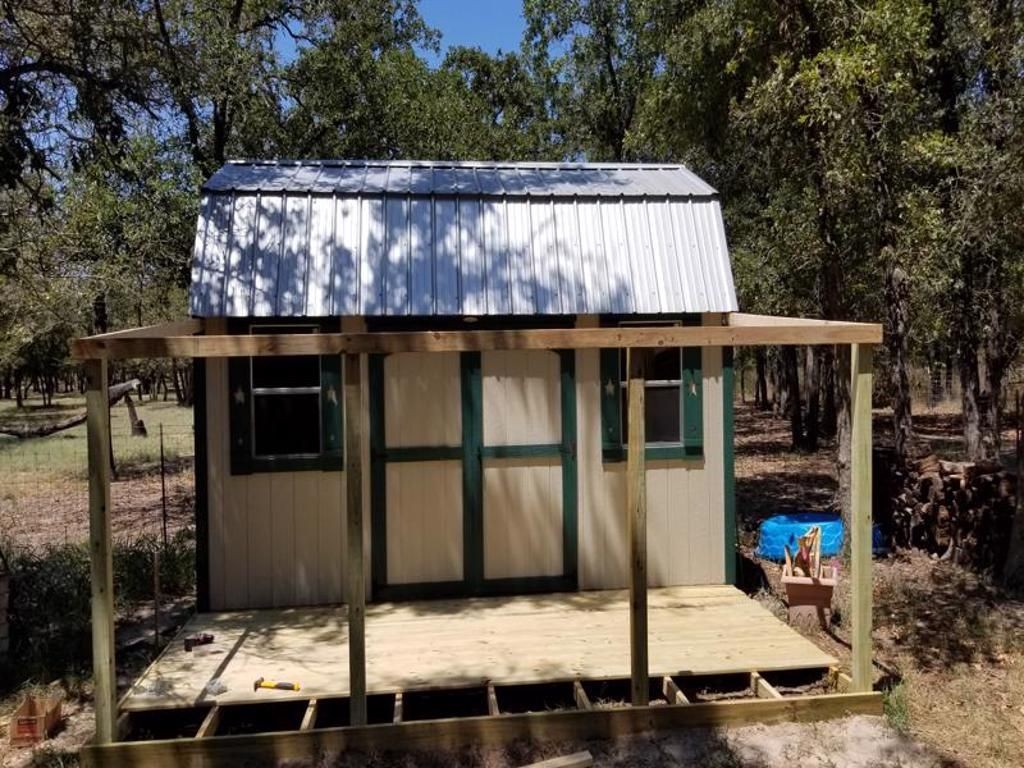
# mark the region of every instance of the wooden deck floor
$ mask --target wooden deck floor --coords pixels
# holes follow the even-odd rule
[[[510,684],[585,678],[606,679],[629,677],[628,594],[624,591],[589,592],[370,605],[366,614],[367,692],[376,693],[493,683]],[[189,706],[346,695],[348,691],[348,652],[345,608],[339,607],[201,614],[194,617],[181,633],[213,632],[216,642],[185,653],[180,635],[127,695],[122,708],[135,711]],[[731,586],[653,588],[649,594],[649,663],[651,676],[702,674],[828,667],[837,661],[774,617],[770,612]],[[254,680],[259,677],[301,683],[299,693],[253,689]],[[215,697],[203,689],[216,677],[228,688]]]

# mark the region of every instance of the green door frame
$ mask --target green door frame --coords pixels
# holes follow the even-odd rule
[[[560,364],[561,442],[552,444],[529,444],[487,447],[483,443],[483,422],[481,352],[460,353],[462,420],[462,445],[391,448],[385,446],[384,379],[384,355],[372,355],[369,362],[371,479],[371,587],[373,600],[396,600],[574,591],[578,588],[578,563],[575,353],[571,350],[557,351]],[[563,552],[563,573],[557,576],[484,579],[483,496],[483,459],[559,456],[562,468]],[[387,584],[387,534],[386,466],[388,462],[456,460],[462,460],[463,485],[463,580],[402,584]]]

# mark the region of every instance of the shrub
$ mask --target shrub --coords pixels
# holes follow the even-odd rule
[[[6,555],[10,576],[9,620],[10,650],[6,669],[0,669],[0,689],[29,678],[48,680],[70,674],[87,673],[91,666],[90,560],[88,546],[84,544],[50,545],[39,551],[14,551]],[[178,531],[165,548],[158,537],[150,536],[115,543],[113,553],[115,596],[119,607],[153,599],[153,552],[160,551],[161,595],[171,597],[191,594],[195,586],[195,540],[191,531]]]

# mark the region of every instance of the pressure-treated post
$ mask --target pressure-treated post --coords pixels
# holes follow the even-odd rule
[[[870,691],[873,683],[871,638],[872,618],[872,424],[872,346],[865,344],[853,344],[851,349],[851,547],[852,585],[852,687],[854,691],[863,692]]]
[[[367,721],[365,646],[365,580],[364,576],[361,441],[361,388],[360,355],[347,353],[344,360],[344,399],[347,553],[350,714],[350,725],[365,725]]]
[[[645,351],[631,349],[627,352],[628,384],[627,505],[630,564],[629,590],[630,608],[631,697],[633,704],[639,706],[647,705],[649,697],[647,619],[647,570],[645,444]]]
[[[91,571],[91,610],[96,744],[108,744],[114,740],[116,716],[116,695],[113,582],[110,510],[110,445],[107,360],[86,360],[85,365],[86,389]]]

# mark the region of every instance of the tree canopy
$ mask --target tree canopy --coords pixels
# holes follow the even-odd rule
[[[198,184],[228,158],[335,157],[685,161],[719,189],[723,203],[741,304],[746,310],[887,321],[888,393],[909,427],[910,408],[901,374],[909,361],[956,366],[963,387],[967,446],[973,455],[991,455],[999,444],[999,402],[1024,329],[1024,199],[1024,143],[1021,136],[1024,5],[1016,0],[681,0],[523,0],[525,30],[518,50],[493,54],[471,47],[454,47],[434,66],[425,54],[440,51],[440,34],[424,21],[414,0],[0,0],[0,296],[0,374],[33,376],[65,366],[66,341],[76,333],[184,315]],[[814,364],[834,386],[843,430],[843,361],[823,353]]]

